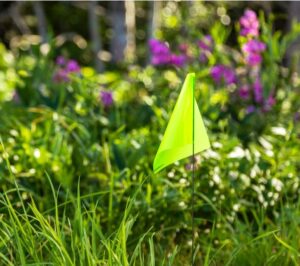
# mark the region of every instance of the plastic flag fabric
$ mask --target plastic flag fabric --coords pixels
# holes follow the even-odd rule
[[[168,124],[164,135],[154,160],[153,168],[155,174],[170,164],[198,153],[210,147],[210,143],[197,103],[194,97],[195,77],[195,73],[189,73],[186,78],[172,114]]]

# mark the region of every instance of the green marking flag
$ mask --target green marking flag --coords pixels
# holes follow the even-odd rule
[[[154,160],[153,167],[154,173],[158,172],[170,164],[198,153],[210,147],[210,143],[208,137],[197,103],[194,97],[195,75],[194,73],[189,73],[186,78],[174,109],[162,140]]]

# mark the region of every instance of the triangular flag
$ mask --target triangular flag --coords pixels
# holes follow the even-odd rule
[[[194,97],[195,75],[194,73],[189,73],[186,78],[181,91],[162,140],[154,160],[153,167],[154,173],[158,172],[167,166],[177,161],[193,155],[198,153],[210,147],[210,143],[208,137],[197,103]]]

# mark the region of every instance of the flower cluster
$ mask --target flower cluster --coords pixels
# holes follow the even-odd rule
[[[211,68],[211,72],[210,73],[214,81],[219,84],[220,83],[223,81],[227,86],[236,82],[236,76],[234,70],[227,66],[219,64],[220,65],[216,65]]]
[[[72,59],[70,60],[66,60],[63,56],[59,56],[56,60],[56,64],[58,68],[54,75],[53,80],[58,83],[66,82],[70,81],[70,75],[76,73],[80,73],[80,67],[77,61],[76,61]]]
[[[149,42],[149,46],[151,54],[151,64],[156,66],[161,65],[174,65],[178,67],[182,67],[192,58],[188,54],[188,45],[185,43],[183,43],[178,46],[179,54],[176,54],[171,51],[168,45],[164,42],[160,41],[156,39],[151,39]],[[199,59],[201,63],[206,63],[209,55],[212,53],[214,41],[210,35],[205,35],[202,39],[198,41],[198,46],[200,50],[200,55]]]
[[[251,10],[247,9],[244,13],[240,20],[240,35],[246,37],[247,39],[245,43],[243,43],[241,49],[244,55],[244,59],[246,64],[249,68],[249,76],[252,84],[242,84],[238,91],[238,94],[240,98],[246,101],[252,101],[253,98],[254,103],[252,102],[247,108],[247,113],[253,112],[259,107],[261,107],[263,111],[269,111],[275,103],[275,99],[271,93],[268,98],[264,100],[263,90],[263,86],[259,75],[260,71],[260,66],[262,62],[262,54],[266,48],[266,44],[258,40],[259,34],[259,22],[255,12]]]
[[[259,22],[258,20],[255,12],[249,9],[247,9],[244,13],[244,15],[240,18],[239,23],[240,21],[241,32],[239,33],[243,36],[251,36],[255,37],[259,35]]]
[[[182,45],[180,50],[184,53],[178,55],[171,52],[170,48],[167,45],[167,44],[155,39],[150,39],[149,44],[151,55],[151,64],[156,65],[164,65],[168,64],[173,65],[180,67],[184,66],[186,64],[187,58],[186,54],[187,47]]]
[[[244,14],[240,19],[240,26],[241,30],[240,33],[241,35],[246,37],[247,38],[247,42],[242,45],[242,50],[245,56],[245,63],[252,67],[257,66],[262,62],[262,58],[261,53],[266,49],[266,45],[255,38],[259,38],[259,29],[260,25],[255,12],[251,10],[247,9],[244,13]]]
[[[220,85],[237,85],[236,92],[239,100],[242,99],[248,113],[250,113],[256,110],[269,111],[275,105],[274,90],[265,98],[263,84],[261,78],[260,71],[263,60],[263,53],[267,48],[265,43],[261,41],[259,32],[260,28],[260,24],[256,13],[252,10],[246,9],[239,21],[240,25],[240,33],[242,42],[241,47],[242,57],[242,68],[246,71],[236,71],[234,67],[218,63],[212,66],[210,70],[210,74],[215,84]],[[180,44],[178,48],[179,54],[173,54],[167,43],[154,39],[150,39],[149,44],[151,55],[151,63],[156,66],[161,65],[174,65],[180,67],[184,66],[187,62],[191,62],[193,57],[189,53],[189,46],[185,43]],[[200,52],[199,63],[207,63],[210,56],[213,55],[214,47],[214,41],[211,35],[205,35],[196,43]]]
[[[256,78],[252,85],[242,85],[238,91],[239,97],[245,101],[251,100],[251,96],[253,95],[254,103],[262,107],[262,111],[269,111],[275,105],[276,101],[272,93],[271,93],[267,99],[264,99],[263,92],[263,87],[259,78]],[[257,108],[256,106],[252,104],[247,107],[247,113],[250,113],[254,112]]]

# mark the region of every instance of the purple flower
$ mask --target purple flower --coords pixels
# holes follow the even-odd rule
[[[246,110],[247,115],[248,114],[252,113],[256,110],[255,106],[251,105],[249,105]]]
[[[261,83],[259,79],[257,78],[254,83],[253,86],[254,94],[254,98],[256,103],[262,103],[263,99],[263,88]]]
[[[62,56],[58,56],[56,59],[56,64],[60,66],[64,66],[66,62],[65,58]]]
[[[186,64],[186,59],[187,59],[185,55],[180,55],[172,54],[171,56],[170,63],[176,66],[180,67],[184,66],[185,62]]]
[[[69,73],[64,69],[59,69],[59,70],[55,72],[57,73],[55,73],[53,78],[54,82],[58,83],[67,82],[70,80],[68,76]]]
[[[77,61],[73,60],[69,60],[66,65],[66,71],[69,72],[80,72],[80,67]]]
[[[170,53],[169,47],[163,42],[159,41],[155,39],[150,39],[152,40],[149,40],[150,51],[155,54],[166,54]]]
[[[159,65],[172,64],[176,66],[181,67],[185,64],[187,60],[187,56],[183,54],[180,55],[172,54],[168,46],[164,43],[155,39],[152,39],[149,41],[149,45],[151,53],[151,64],[155,65]],[[187,46],[185,45],[186,46],[181,46],[181,49],[186,53]]]
[[[228,67],[226,67],[224,71],[224,78],[227,85],[233,84],[236,83],[236,76],[234,70]]]
[[[236,76],[234,70],[227,66],[223,65],[216,65],[212,67],[211,72],[210,72],[212,77],[216,83],[220,83],[223,80],[228,85],[235,83],[236,83]]]
[[[258,36],[259,34],[259,22],[258,20],[255,12],[249,9],[248,9],[246,10],[245,10],[244,14],[240,19],[241,32],[239,33],[243,36]]]
[[[238,91],[240,98],[243,98],[241,99],[245,100],[249,99],[250,95],[249,87],[246,85],[245,85],[241,87]]]
[[[151,39],[149,42],[149,45],[151,53],[151,63],[154,65],[158,65],[169,64],[171,59],[171,53],[169,48],[166,44],[155,39]]]
[[[153,55],[151,59],[151,64],[156,65],[162,65],[170,63],[171,55]]]
[[[71,59],[71,60],[66,61],[66,60],[63,56],[59,56],[56,60],[56,64],[58,65],[56,72],[54,74],[53,78],[54,82],[59,83],[65,82],[69,82],[70,80],[70,73],[76,73],[80,72],[80,67],[77,61]]]
[[[242,51],[246,53],[259,53],[263,52],[266,48],[266,44],[260,41],[256,40],[250,40],[242,46]]]
[[[105,107],[110,107],[113,103],[113,96],[112,92],[108,91],[101,91],[100,94],[100,98],[102,102]]]
[[[246,57],[246,62],[248,65],[253,67],[259,65],[262,61],[262,56],[259,54],[248,54]]]
[[[201,50],[206,50],[211,51],[212,49],[213,44],[213,40],[211,36],[209,35],[205,35],[202,40],[198,41],[198,45]]]
[[[242,51],[245,53],[246,57],[246,63],[251,66],[255,66],[260,64],[262,62],[262,58],[261,54],[266,48],[266,44],[257,40],[250,40],[242,46]]]
[[[217,65],[213,66],[210,73],[212,77],[216,83],[220,83],[222,79],[223,75],[224,67],[223,65]]]

